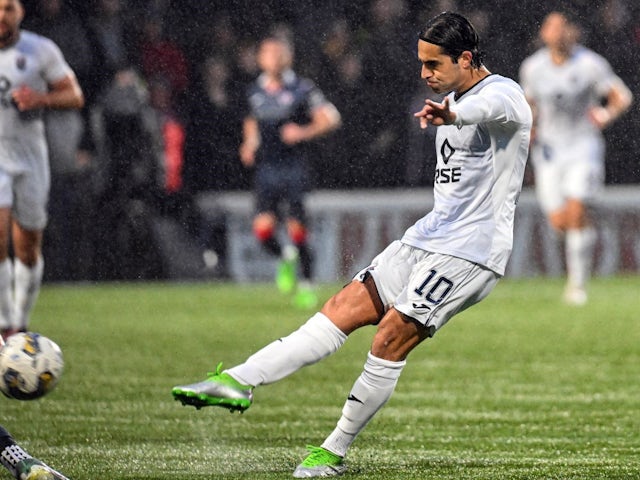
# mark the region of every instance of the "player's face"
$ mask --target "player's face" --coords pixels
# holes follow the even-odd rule
[[[422,64],[421,73],[421,78],[425,80],[428,86],[436,93],[446,93],[452,91],[457,91],[462,81],[462,70],[459,63],[454,63],[450,56],[443,53],[441,47],[419,39],[418,44],[418,57]]]
[[[278,75],[290,66],[291,62],[291,56],[287,46],[280,42],[268,40],[261,44],[258,54],[257,60],[260,67],[265,73],[272,75]]]
[[[19,27],[23,17],[23,12],[22,5],[16,0],[0,0],[0,47],[3,47],[13,42],[15,38],[17,38]]]
[[[547,16],[542,25],[540,31],[540,37],[544,44],[550,48],[563,50],[571,46],[575,40],[576,34],[576,29],[568,23],[566,18],[561,13],[552,13]]]

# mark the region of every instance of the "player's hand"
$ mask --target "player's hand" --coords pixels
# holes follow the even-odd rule
[[[239,152],[240,159],[242,163],[246,168],[250,168],[254,166],[255,162],[255,158],[256,148],[248,143],[244,142],[240,145]]]
[[[436,126],[447,125],[452,124],[455,120],[456,114],[450,110],[448,97],[445,97],[442,103],[435,102],[429,99],[425,99],[425,106],[418,112],[414,113],[415,117],[419,118],[420,122],[420,127],[423,129],[427,128],[429,124]]]
[[[46,99],[46,95],[31,88],[23,85],[12,92],[12,98],[19,111],[26,111],[46,107],[47,104]]]
[[[280,135],[282,142],[289,146],[294,145],[302,142],[307,140],[306,131],[303,127],[295,123],[288,123],[283,125],[280,129]]]
[[[599,106],[592,108],[588,111],[588,116],[590,120],[597,128],[601,130],[608,126],[612,119],[611,115],[608,110],[604,107]]]

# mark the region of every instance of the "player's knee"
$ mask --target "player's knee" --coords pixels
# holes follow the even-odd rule
[[[576,200],[572,200],[567,203],[565,216],[566,218],[566,225],[568,229],[577,229],[585,227],[587,223],[587,213],[585,205],[580,201]]]
[[[298,221],[291,221],[288,225],[288,234],[291,241],[296,245],[301,245],[306,242],[308,233],[306,227]]]
[[[261,216],[256,218],[253,224],[253,232],[256,238],[261,242],[265,242],[273,238],[275,230],[275,223],[272,219],[265,216]]]
[[[551,213],[548,218],[550,224],[555,230],[560,231],[565,231],[567,228],[566,219],[566,215],[563,209],[562,211],[556,211]]]

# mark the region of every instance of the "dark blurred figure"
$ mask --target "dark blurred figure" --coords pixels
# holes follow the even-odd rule
[[[159,130],[155,112],[149,105],[148,91],[139,75],[132,69],[122,69],[116,73],[112,82],[99,98],[92,116],[99,156],[99,193],[95,215],[94,251],[95,255],[93,279],[98,280],[131,279],[154,279],[163,277],[162,263],[153,238],[152,223],[164,185],[164,164],[162,136]]]
[[[160,210],[164,218],[172,221],[180,231],[187,233],[190,242],[197,250],[204,268],[209,269],[209,273],[223,274],[226,244],[226,233],[223,215],[216,212],[202,212],[198,204],[198,194],[207,189],[199,188],[212,181],[209,177],[210,173],[204,167],[198,171],[193,166],[187,170],[190,177],[185,179],[187,143],[187,124],[192,126],[191,132],[199,136],[200,144],[191,137],[189,150],[191,155],[197,156],[196,160],[208,158],[209,162],[197,163],[203,167],[223,160],[224,156],[215,150],[215,145],[208,144],[204,137],[200,138],[200,129],[194,126],[195,117],[189,116],[187,121],[183,121],[175,111],[175,99],[169,82],[161,77],[155,77],[149,81],[150,103],[156,114],[156,119],[163,143],[164,172],[164,185]],[[238,143],[234,143],[233,156],[225,161],[238,163],[235,151]],[[204,131],[204,135],[211,134],[218,135],[214,124],[212,129]],[[198,95],[198,101],[194,100],[194,104],[208,103],[202,96]],[[225,178],[218,178],[216,182],[223,182]],[[203,272],[188,272],[196,275]],[[200,183],[199,175],[205,180]]]
[[[95,99],[111,86],[115,75],[119,71],[125,69],[132,64],[132,56],[131,52],[136,33],[132,25],[127,21],[122,9],[121,0],[93,0],[93,9],[88,13],[87,24],[90,44],[96,63],[100,67],[93,70],[91,77],[91,95],[88,102],[93,104]]]
[[[92,145],[90,132],[86,125],[86,108],[82,112],[77,110],[47,110],[44,117],[51,172],[51,187],[49,201],[49,223],[45,231],[45,240],[43,244],[44,255],[48,260],[44,275],[45,280],[74,281],[88,279],[92,258],[90,234],[90,221],[94,197],[92,178]],[[87,32],[75,11],[67,7],[62,0],[38,0],[35,13],[28,21],[27,28],[52,39],[61,49],[66,59],[76,74],[80,84],[86,92],[90,92],[90,77],[95,67],[92,52],[89,46]]]
[[[326,141],[321,140],[323,154],[314,161],[316,174],[316,186],[322,188],[362,188],[368,185],[368,180],[363,182],[363,169],[370,161],[369,147],[373,141],[371,133],[375,125],[375,117],[369,114],[367,105],[373,99],[364,84],[362,55],[357,47],[355,38],[351,35],[352,29],[345,17],[334,21],[322,43],[321,48],[319,83],[343,117],[342,127]]]
[[[404,175],[402,162],[397,160],[405,158],[406,138],[406,121],[404,108],[397,108],[408,104],[415,88],[414,77],[415,60],[413,32],[406,28],[407,6],[405,0],[374,0],[371,5],[367,40],[364,47],[364,81],[362,86],[366,89],[372,102],[376,105],[376,120],[371,127],[372,140],[369,145],[367,163],[360,172],[369,186],[380,187],[391,187],[400,185]]]
[[[208,190],[224,190],[246,188],[248,183],[239,161],[238,148],[242,139],[242,122],[241,113],[245,102],[243,92],[232,84],[231,70],[226,60],[222,57],[209,57],[202,64],[199,77],[190,94],[187,109],[185,160],[183,175],[185,189],[192,194]]]
[[[625,1],[619,0],[605,0],[596,7],[595,15],[591,17],[593,24],[589,35],[590,43],[596,51],[608,59],[613,69],[627,85],[638,85],[640,81],[640,72],[638,65],[640,58],[640,8]],[[629,152],[637,152],[640,148],[640,140],[637,129],[640,124],[640,110],[636,107],[629,110],[625,121],[613,123],[605,132],[607,143],[606,182],[615,184],[640,182],[640,168],[630,169],[628,165]]]
[[[139,64],[141,68],[141,73],[148,79],[162,77],[168,81],[173,97],[179,97],[184,93],[189,84],[189,68],[187,60],[180,46],[169,38],[165,33],[164,22],[162,17],[159,13],[153,12],[144,17],[141,34],[138,44]]]

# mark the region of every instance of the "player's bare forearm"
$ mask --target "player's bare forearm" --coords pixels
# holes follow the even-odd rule
[[[64,77],[66,78],[52,85],[50,91],[46,92],[37,91],[27,86],[22,86],[12,92],[12,97],[17,107],[21,111],[25,111],[42,108],[59,109],[76,109],[84,107],[84,96],[80,87],[74,77]]]
[[[332,105],[326,105],[314,111],[311,123],[304,125],[290,123],[283,125],[280,131],[281,138],[284,143],[290,145],[313,140],[321,137],[337,129],[341,124],[341,117],[336,108]]]

